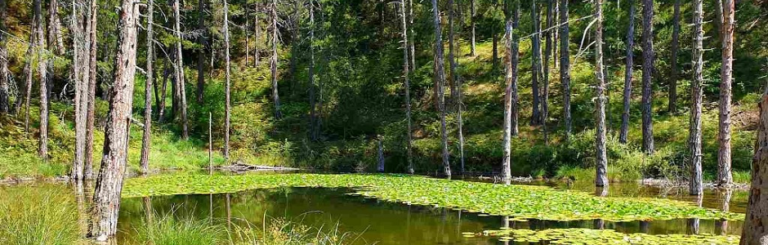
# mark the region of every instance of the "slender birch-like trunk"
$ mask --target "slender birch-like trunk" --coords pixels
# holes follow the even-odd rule
[[[278,36],[277,23],[277,0],[272,0],[271,13],[271,17],[272,21],[271,25],[272,33],[272,53],[270,63],[271,76],[272,90],[272,94],[275,110],[275,118],[279,120],[282,118],[282,115],[280,107],[280,102],[278,90],[277,75],[278,58],[277,49]]]
[[[33,56],[37,50],[36,33],[34,30],[36,28],[37,22],[36,18],[33,18],[33,22],[30,26],[30,29],[34,29],[30,32],[29,39],[29,44],[27,50],[25,54],[25,64],[24,68],[25,80],[25,103],[25,136],[28,137],[29,135],[30,108],[31,95],[33,82],[34,70],[32,66],[33,61],[34,57]]]
[[[653,48],[653,25],[652,21],[654,16],[653,7],[653,0],[643,0],[643,30],[642,34],[643,50],[642,83],[643,83],[642,96],[642,131],[643,139],[642,148],[645,153],[650,154],[654,154],[654,146],[652,120],[652,78],[654,67],[655,54]]]
[[[629,25],[626,38],[627,38],[626,59],[625,74],[623,94],[623,101],[622,122],[620,131],[619,142],[626,144],[627,142],[630,113],[630,108],[632,84],[633,73],[632,73],[634,64],[633,63],[634,34],[635,30],[635,0],[629,0],[630,9],[629,12]]]
[[[502,170],[502,179],[506,181],[511,178],[511,147],[513,112],[513,85],[514,77],[512,63],[512,58],[517,55],[514,54],[513,25],[513,21],[507,21],[505,30],[505,37],[506,41],[505,48],[506,52],[504,64],[505,64],[505,88],[503,134],[503,143],[502,147],[503,151]]]
[[[693,5],[694,14],[693,25],[693,45],[692,49],[693,57],[693,79],[691,83],[691,107],[688,144],[691,163],[691,174],[689,192],[692,195],[699,195],[703,194],[702,176],[702,111],[703,93],[702,88],[704,83],[703,72],[703,56],[704,50],[703,46],[704,34],[703,25],[704,21],[703,0],[694,0]]]
[[[435,50],[434,54],[435,72],[435,77],[437,86],[438,108],[440,112],[442,142],[442,163],[444,170],[444,175],[449,178],[451,177],[451,173],[448,146],[448,141],[446,123],[446,114],[444,94],[445,77],[444,64],[444,57],[442,37],[440,22],[440,14],[437,2],[437,0],[432,0],[433,22],[435,34]]]
[[[179,109],[181,113],[182,133],[182,139],[186,140],[189,139],[187,113],[187,106],[185,84],[185,80],[182,53],[182,37],[180,23],[181,16],[180,15],[180,5],[179,0],[174,0],[173,7],[175,19],[174,32],[177,39],[175,44],[176,48],[176,58],[175,71],[176,89],[178,97],[180,100]]]
[[[719,115],[719,130],[718,139],[719,143],[718,162],[717,185],[726,187],[731,185],[732,181],[731,166],[731,125],[732,95],[731,86],[733,78],[733,48],[734,44],[735,14],[735,0],[723,0],[723,8],[722,41],[721,81],[720,88]]]
[[[595,36],[596,42],[595,46],[596,60],[596,76],[597,80],[596,93],[596,122],[597,126],[596,133],[596,176],[595,183],[596,187],[605,187],[609,185],[607,174],[608,161],[607,160],[606,140],[605,109],[606,105],[605,88],[606,84],[603,60],[603,9],[602,11],[603,0],[595,0],[595,9],[596,27]]]
[[[230,76],[230,40],[229,36],[228,13],[228,5],[227,0],[224,0],[224,21],[223,25],[225,53],[225,77],[226,81],[225,86],[225,118],[224,155],[225,161],[229,161],[229,144],[230,136],[231,104],[231,96],[230,91],[231,87]]]
[[[542,99],[543,97],[542,106],[542,129],[544,140],[545,145],[548,145],[548,136],[547,123],[549,112],[549,105],[548,101],[549,97],[549,77],[550,71],[549,62],[552,52],[552,36],[553,31],[551,29],[554,23],[553,20],[553,8],[554,6],[553,1],[557,0],[547,0],[547,8],[546,12],[547,18],[546,28],[547,30],[545,34],[546,43],[546,47],[544,55],[543,66],[543,81],[544,85]]]
[[[88,70],[87,73],[87,90],[88,88],[87,97],[86,131],[84,178],[87,179],[92,179],[93,175],[94,125],[95,121],[96,85],[98,76],[97,63],[97,52],[98,48],[97,43],[97,21],[98,17],[97,0],[88,1],[89,7],[87,13],[88,18],[87,21],[88,22],[86,30],[87,34],[86,42],[87,46],[86,49],[88,53],[88,62],[87,60],[88,67],[83,68]]]
[[[144,124],[140,162],[141,169],[142,173],[147,174],[149,171],[148,163],[151,138],[151,120],[152,112],[151,97],[152,85],[154,82],[153,61],[154,57],[153,55],[154,51],[153,37],[153,26],[154,0],[148,0],[146,17],[147,19],[147,57],[146,72],[147,76],[145,84],[145,100]]]
[[[96,183],[92,209],[90,213],[92,214],[89,235],[99,241],[104,241],[116,234],[117,230],[118,214],[120,206],[120,198],[127,159],[127,155],[131,110],[133,102],[133,95],[137,45],[136,30],[136,21],[139,6],[134,0],[123,0],[121,4],[118,27],[119,33],[114,72],[114,82],[109,92],[112,94],[109,101],[110,107],[107,117],[103,155],[98,177]]]
[[[563,97],[563,115],[565,126],[564,140],[568,142],[572,130],[571,105],[570,70],[569,43],[569,23],[568,0],[560,0],[560,22],[562,25],[560,28],[560,75]]]
[[[511,111],[510,119],[511,121],[511,135],[514,136],[518,135],[519,131],[519,113],[520,109],[519,105],[518,84],[518,78],[519,74],[518,70],[519,60],[519,40],[514,30],[518,30],[520,15],[520,0],[515,0],[515,7],[512,14],[512,28],[510,31],[509,37],[511,44],[511,64]]]
[[[36,43],[35,47],[37,53],[38,69],[40,84],[40,118],[39,141],[38,156],[45,160],[47,159],[48,120],[48,81],[46,56],[48,56],[45,47],[45,38],[43,26],[45,22],[42,16],[42,0],[35,0],[34,5],[35,5],[35,9],[34,13],[36,18]]]
[[[405,97],[407,128],[407,142],[406,146],[407,156],[407,170],[409,174],[414,174],[414,169],[412,159],[412,129],[411,114],[410,91],[410,84],[409,75],[410,71],[409,62],[409,50],[407,21],[405,0],[401,0],[400,5],[400,10],[402,30],[403,54],[403,73]]]
[[[681,0],[675,0],[674,10],[673,25],[672,41],[671,46],[671,70],[669,86],[668,90],[669,96],[669,112],[673,114],[677,112],[677,93],[678,67],[677,60],[679,46],[680,18],[680,10]]]
[[[84,61],[80,55],[83,44],[81,43],[84,39],[83,33],[80,27],[79,19],[83,18],[82,14],[78,14],[77,5],[82,3],[78,1],[72,1],[70,29],[73,44],[72,53],[72,70],[70,77],[75,86],[75,96],[74,100],[75,104],[75,149],[73,163],[70,175],[71,179],[77,181],[83,178],[85,138],[85,126],[86,122],[85,117],[87,102],[87,87],[87,83],[81,75],[82,66]]]

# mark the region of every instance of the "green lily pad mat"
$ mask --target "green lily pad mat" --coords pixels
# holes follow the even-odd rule
[[[639,198],[597,197],[581,191],[564,191],[542,186],[505,185],[430,178],[418,176],[400,175],[326,174],[267,174],[221,175],[180,174],[175,175],[161,175],[142,178],[133,178],[126,180],[122,196],[127,198],[145,196],[158,196],[184,194],[230,193],[246,190],[285,187],[322,187],[333,188],[346,187],[357,188],[354,194],[388,201],[420,205],[429,205],[495,215],[511,216],[518,219],[533,219],[561,221],[601,219],[616,222],[638,220],[659,220],[687,218],[739,220],[744,218],[743,214],[731,213],[697,207],[684,202],[653,198]]]
[[[476,233],[467,232],[463,233],[464,237],[488,236],[493,237],[497,237],[501,241],[527,242],[536,243],[546,241],[550,244],[593,244],[597,245],[610,244],[634,244],[638,245],[647,244],[651,245],[666,244],[739,244],[739,236],[732,235],[722,236],[708,234],[696,235],[675,234],[663,235],[652,235],[641,233],[636,233],[628,234],[617,232],[613,230],[603,230],[576,228],[570,229],[557,229],[535,230],[518,229],[492,230]]]

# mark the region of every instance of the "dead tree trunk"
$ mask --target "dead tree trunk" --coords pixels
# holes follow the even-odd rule
[[[755,145],[755,154],[752,160],[751,183],[749,194],[748,206],[740,243],[742,245],[754,245],[765,244],[768,239],[768,230],[765,225],[768,217],[768,192],[766,192],[766,183],[768,180],[768,90],[763,93],[761,101],[759,104],[760,118],[758,125],[757,141]]]
[[[450,179],[451,173],[448,146],[448,141],[446,125],[446,114],[444,94],[445,75],[444,66],[444,56],[440,23],[440,15],[437,0],[432,0],[433,23],[435,34],[435,52],[434,56],[435,70],[435,74],[434,79],[436,79],[438,94],[437,92],[438,100],[438,108],[440,112],[442,143],[442,163],[444,170],[444,175]]]
[[[40,84],[40,122],[38,155],[43,159],[47,159],[47,149],[48,127],[48,80],[46,63],[45,59],[46,55],[45,46],[45,40],[43,24],[44,22],[42,15],[42,0],[36,0],[34,4],[35,6],[36,28],[35,32],[37,33],[35,47],[37,54],[38,68]]]
[[[82,180],[83,176],[85,139],[85,133],[87,97],[87,83],[81,75],[82,66],[84,60],[80,57],[84,38],[78,19],[84,18],[77,11],[77,5],[82,3],[78,1],[73,1],[71,7],[72,7],[70,29],[73,44],[72,53],[72,71],[70,77],[74,83],[75,89],[75,96],[74,100],[75,104],[75,149],[73,163],[70,176],[74,181]]]
[[[475,20],[476,16],[475,15],[476,11],[475,0],[471,0],[470,3],[470,19],[471,39],[471,45],[470,54],[473,58],[476,54],[476,39]]]
[[[568,0],[560,0],[560,22],[562,25],[560,28],[560,78],[562,87],[563,99],[563,116],[565,124],[564,140],[567,142],[572,131],[571,108],[571,104],[570,71],[569,42],[569,23],[568,4]]]
[[[379,135],[378,135],[376,141],[377,139],[377,160],[378,164],[377,167],[377,171],[381,173],[385,172],[385,161],[383,151],[383,146],[382,142],[383,140],[383,136]]]
[[[416,57],[415,48],[415,36],[414,23],[413,4],[413,0],[408,0],[409,2],[409,12],[408,16],[410,29],[409,43],[410,47],[410,54],[411,66],[412,70],[416,71],[415,55]]]
[[[309,95],[310,111],[309,130],[310,138],[313,142],[317,140],[317,133],[315,128],[316,112],[315,89],[316,88],[315,84],[314,75],[315,71],[314,34],[315,25],[314,20],[314,2],[310,0],[309,5],[310,22],[309,39],[310,51],[309,72]]]
[[[514,54],[513,25],[513,21],[507,21],[505,30],[505,37],[506,41],[505,48],[506,52],[504,64],[506,73],[505,80],[506,85],[505,90],[504,111],[503,144],[502,179],[506,181],[511,178],[511,139],[512,135],[513,107],[513,86],[514,77],[512,63],[513,56],[518,56]]]
[[[166,57],[164,60],[163,65],[164,72],[162,82],[163,80],[163,84],[161,88],[160,95],[160,103],[158,106],[158,123],[163,123],[165,119],[166,115],[165,109],[166,105],[167,91],[168,79],[170,75],[170,71],[168,63],[170,58]],[[172,53],[168,55],[173,58],[174,54]]]
[[[680,8],[681,2],[680,0],[676,0],[674,6],[673,29],[671,49],[671,74],[668,91],[669,95],[669,112],[673,114],[677,112],[677,91],[678,69],[677,59],[679,46],[680,18]]]
[[[205,53],[206,42],[205,39],[206,30],[204,18],[205,8],[205,4],[203,0],[198,0],[198,29],[204,32],[198,36],[198,42],[201,46],[197,53],[197,103],[202,105],[204,95],[205,79],[204,75]],[[248,53],[246,53],[246,57],[248,57]]]
[[[629,125],[630,111],[631,93],[633,72],[633,58],[634,38],[635,26],[634,28],[635,10],[635,0],[629,0],[630,9],[629,12],[629,25],[627,34],[626,62],[623,95],[623,102],[622,123],[620,131],[619,141],[625,144],[627,143],[628,129]]]
[[[5,27],[6,11],[7,11],[6,4],[6,0],[0,0],[0,115],[4,115],[8,113],[10,108],[9,91],[9,81],[8,58],[7,41],[5,36],[5,32],[7,32],[7,28]]]
[[[37,51],[36,32],[31,30],[29,37],[29,43],[28,48],[25,54],[25,64],[24,68],[25,80],[25,118],[25,136],[29,137],[28,136],[29,132],[30,110],[30,106],[32,87],[33,83],[34,69],[32,66],[33,60],[33,56]],[[37,19],[33,17],[33,23],[30,25],[30,29],[35,29],[37,25]]]
[[[271,74],[272,90],[272,95],[275,108],[275,118],[279,120],[283,117],[280,108],[280,103],[278,90],[277,71],[278,62],[277,51],[278,34],[277,25],[277,0],[272,0],[271,13],[271,17],[272,21],[271,25],[272,33],[272,53],[270,63]]]
[[[110,107],[107,117],[103,155],[95,190],[92,209],[90,213],[93,215],[91,220],[89,236],[103,242],[117,233],[118,214],[120,205],[120,197],[125,169],[127,161],[128,135],[133,97],[137,42],[136,33],[136,19],[138,15],[138,5],[132,0],[122,0],[118,27],[119,33],[114,72],[114,83],[110,90]]]
[[[230,123],[231,117],[230,113],[231,109],[231,98],[230,91],[231,87],[230,80],[230,44],[228,22],[228,5],[227,0],[224,0],[224,18],[223,25],[225,53],[225,77],[226,81],[225,86],[225,118],[224,155],[225,161],[229,161],[229,157]]]
[[[702,102],[703,96],[702,87],[704,82],[703,73],[703,55],[704,51],[703,47],[704,33],[703,28],[704,16],[702,0],[694,0],[693,5],[694,11],[693,28],[693,45],[692,49],[693,55],[693,79],[691,83],[691,107],[688,144],[691,163],[691,176],[689,190],[690,195],[700,195],[703,193],[702,178]]]
[[[541,62],[540,58],[541,54],[540,44],[539,13],[536,6],[537,1],[531,1],[532,35],[531,39],[532,45],[531,73],[532,81],[532,110],[531,125],[541,125],[541,101],[539,83],[541,68]]]
[[[151,139],[151,124],[152,108],[151,99],[152,85],[154,82],[153,61],[154,57],[153,55],[154,51],[153,36],[153,24],[154,2],[153,0],[149,0],[147,6],[147,11],[146,15],[147,21],[147,61],[146,74],[147,76],[145,84],[145,99],[144,125],[142,141],[142,145],[140,163],[142,173],[147,174],[149,171],[148,163],[149,159],[149,154]]]
[[[175,76],[177,91],[180,101],[179,107],[181,113],[182,129],[182,139],[186,140],[189,136],[188,131],[187,108],[184,71],[182,53],[182,37],[180,23],[180,5],[179,0],[175,0],[173,5],[175,20],[174,31],[176,39],[176,55]]]
[[[449,84],[450,91],[451,97],[451,104],[454,109],[457,105],[456,103],[457,99],[457,92],[456,85],[458,77],[455,58],[454,25],[455,5],[453,0],[448,0],[448,34],[449,50],[448,54],[450,75]]]
[[[731,85],[733,78],[733,51],[735,20],[735,4],[734,0],[725,0],[723,6],[722,43],[721,79],[720,90],[719,113],[719,130],[718,139],[719,141],[717,186],[728,186],[732,183],[731,164],[731,102],[732,98]]]
[[[518,79],[519,75],[518,71],[519,59],[519,40],[514,31],[519,28],[520,8],[520,0],[515,0],[515,8],[512,14],[512,28],[510,31],[509,37],[511,44],[511,64],[511,97],[511,113],[510,117],[511,123],[511,136],[516,136],[519,132],[519,113],[520,109],[519,106],[518,83]]]
[[[409,175],[414,173],[412,158],[412,134],[411,115],[410,92],[410,84],[409,75],[410,71],[409,66],[409,49],[407,21],[405,0],[401,0],[400,6],[401,6],[400,10],[402,30],[403,54],[403,73],[405,97],[407,128],[407,142],[406,146],[408,167],[407,168]]]
[[[603,60],[603,9],[602,11],[603,0],[595,0],[595,9],[596,27],[595,31],[596,75],[597,80],[596,93],[596,122],[597,126],[596,133],[596,176],[595,183],[596,187],[604,187],[608,186],[607,170],[608,164],[607,159],[606,140],[605,109],[606,105],[605,88],[606,84]]]
[[[547,18],[545,38],[546,38],[546,46],[543,63],[543,80],[544,86],[543,90],[542,113],[542,121],[541,123],[545,146],[549,143],[548,136],[547,123],[549,112],[549,106],[548,102],[549,92],[549,77],[550,71],[549,62],[552,52],[552,40],[553,32],[552,30],[554,22],[553,19],[553,8],[554,6],[553,1],[557,0],[547,0],[547,13],[546,11]]]
[[[642,131],[643,139],[642,150],[648,154],[652,154],[654,151],[654,146],[652,120],[652,75],[654,68],[654,62],[655,56],[653,48],[653,26],[652,22],[654,14],[653,9],[653,0],[643,0],[643,30],[642,34],[643,50],[643,56],[642,81],[643,85],[642,96]]]
[[[90,0],[88,10],[88,22],[86,32],[87,37],[86,40],[87,47],[86,48],[88,60],[86,63],[88,64],[87,70],[88,78],[86,82],[87,82],[87,105],[86,126],[85,155],[84,178],[87,179],[92,179],[93,175],[93,147],[94,135],[93,135],[95,119],[95,106],[96,100],[95,96],[96,92],[96,84],[98,76],[97,63],[97,21],[98,17],[97,0]]]

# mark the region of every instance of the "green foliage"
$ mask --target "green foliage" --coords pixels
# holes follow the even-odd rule
[[[546,187],[518,185],[502,185],[399,175],[352,175],[292,174],[271,175],[255,174],[228,176],[221,175],[161,175],[144,178],[135,178],[127,180],[123,191],[123,197],[156,196],[184,194],[230,193],[251,189],[286,187],[355,187],[359,188],[354,194],[394,202],[452,208],[495,215],[513,216],[522,219],[532,219],[566,221],[590,219],[603,219],[608,221],[661,220],[680,218],[725,219],[733,220],[744,219],[742,214],[730,213],[696,207],[683,202],[652,198],[596,197],[588,193],[576,191],[561,191]]]

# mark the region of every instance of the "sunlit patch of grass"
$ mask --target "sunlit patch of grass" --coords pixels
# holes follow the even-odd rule
[[[0,237],[0,244],[40,244],[51,245],[60,244],[64,245],[77,243],[80,239],[76,202],[73,194],[67,196],[65,187],[49,185],[45,185],[38,187],[14,187],[0,188]]]
[[[141,225],[136,230],[136,236],[131,239],[140,244],[171,245],[199,245],[218,244],[224,241],[224,230],[222,226],[212,225],[208,219],[198,220],[191,218],[175,218],[172,212],[160,216],[155,219],[144,218]],[[156,214],[151,217],[159,216]]]
[[[219,175],[161,175],[144,178],[135,178],[127,180],[122,197],[156,196],[186,194],[230,193],[251,189],[265,189],[281,187],[354,187],[361,188],[354,194],[389,201],[412,204],[445,207],[483,213],[533,219],[567,221],[571,220],[602,219],[609,221],[658,220],[682,218],[725,219],[737,220],[743,219],[743,215],[696,207],[688,203],[663,199],[649,198],[596,197],[588,193],[577,191],[562,191],[547,187],[515,185],[500,185],[485,183],[446,180],[404,175],[354,175],[296,174],[264,175],[252,174],[231,176]]]
[[[291,221],[284,218],[275,218],[265,216],[262,227],[255,226],[247,222],[245,224],[235,225],[230,233],[230,241],[236,241],[235,244],[253,244],[276,245],[302,245],[306,244],[327,245],[331,245],[352,244],[356,242],[358,237],[352,233],[340,233],[338,226],[332,227],[327,229],[310,227],[300,223]]]

